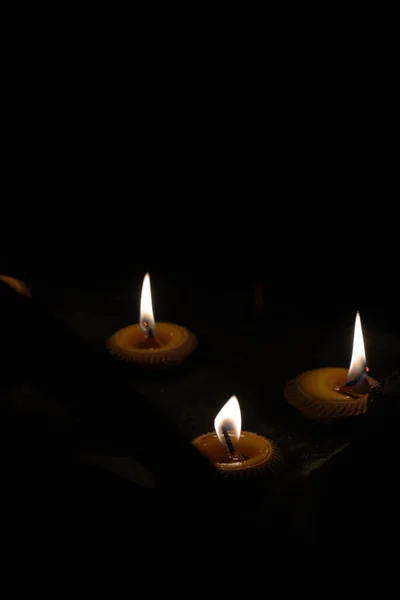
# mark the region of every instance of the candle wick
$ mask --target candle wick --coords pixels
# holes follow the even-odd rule
[[[145,330],[145,337],[148,338],[153,339],[154,337],[154,335],[153,331],[148,322],[144,320],[142,323]]]
[[[339,386],[336,390],[340,393],[353,398],[357,398],[368,393],[371,387],[367,375],[369,371],[368,367],[365,367],[365,370],[358,376],[351,380],[346,380],[343,386]]]
[[[230,458],[234,459],[238,458],[230,436],[226,427],[222,427],[222,431],[228,450],[230,457]]]
[[[362,376],[360,376],[350,381],[346,381],[345,384],[345,386],[350,388],[351,387],[355,386],[360,381]]]
[[[357,377],[352,380],[348,381],[345,382],[345,386],[350,388],[358,384],[365,376],[369,369],[368,367],[365,367],[365,370]]]

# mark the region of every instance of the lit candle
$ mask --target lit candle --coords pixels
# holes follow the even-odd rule
[[[27,297],[30,297],[31,295],[30,289],[28,287],[24,282],[13,277],[9,276],[0,275],[0,280],[2,281],[14,289],[18,292]]]
[[[371,388],[379,383],[368,375],[363,337],[360,317],[358,312],[355,322],[353,348],[350,369],[327,367],[305,372],[299,375],[285,387],[285,396],[288,402],[300,410],[306,417],[323,422],[333,422],[342,417],[357,416],[366,413],[368,404],[368,393]]]
[[[140,307],[140,320],[138,324],[128,326],[119,330],[107,340],[107,345],[111,353],[124,360],[142,365],[178,365],[195,349],[197,343],[196,337],[187,329],[175,324],[159,322],[155,322],[152,303],[150,280],[149,274],[146,274],[143,282]]]
[[[217,415],[214,422],[215,432],[201,435],[193,440],[193,445],[212,462],[214,466],[224,474],[230,474],[251,475],[266,471],[273,471],[281,464],[282,460],[278,449],[273,441],[257,434],[241,430],[241,410],[236,396],[232,396]]]

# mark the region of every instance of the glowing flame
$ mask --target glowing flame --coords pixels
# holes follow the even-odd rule
[[[358,380],[366,370],[366,360],[364,343],[360,317],[359,313],[357,312],[355,323],[353,347],[351,362],[346,381],[346,383],[353,381]]]
[[[236,396],[232,396],[226,403],[215,418],[214,423],[215,430],[220,441],[223,446],[226,446],[225,438],[223,432],[225,427],[234,445],[239,441],[241,430],[241,412],[238,400]]]
[[[147,272],[143,281],[141,296],[140,311],[140,325],[144,333],[148,335],[149,329],[154,332],[155,327],[155,323],[153,311],[152,302],[150,282],[150,278]]]

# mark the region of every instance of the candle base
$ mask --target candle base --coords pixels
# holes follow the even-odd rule
[[[282,456],[278,447],[273,441],[260,435],[245,431],[243,431],[238,442],[235,446],[235,449],[238,459],[231,459],[228,452],[221,444],[216,433],[209,433],[201,435],[194,439],[191,443],[225,476],[252,477],[262,475],[275,473],[282,466],[283,462]]]
[[[323,368],[310,371],[301,374],[287,384],[284,393],[286,400],[296,408],[307,418],[323,423],[334,423],[344,418],[366,414],[368,406],[368,394],[351,393],[349,387],[349,394],[345,393],[346,389],[344,386],[348,370],[341,368]],[[379,383],[371,377],[365,375],[368,390]]]
[[[21,294],[27,297],[31,297],[31,293],[29,288],[28,287],[24,282],[13,277],[9,276],[0,275],[0,280],[2,281]]]
[[[132,325],[119,330],[107,340],[107,348],[116,358],[142,366],[158,367],[167,366],[174,366],[178,365],[194,351],[197,345],[197,338],[187,329],[178,325],[160,322],[156,324],[156,337],[155,341],[144,337],[143,332],[138,324]]]

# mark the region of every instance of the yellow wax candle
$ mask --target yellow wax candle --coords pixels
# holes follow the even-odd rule
[[[214,422],[215,432],[201,435],[194,439],[192,443],[200,452],[210,460],[215,467],[225,475],[252,475],[276,470],[282,463],[281,455],[276,445],[272,440],[251,432],[241,431],[241,416],[240,407],[237,399],[234,395],[224,406],[218,414]]]
[[[301,411],[304,416],[325,423],[330,423],[344,417],[366,414],[368,402],[368,393],[371,388],[379,383],[367,374],[365,351],[360,316],[357,312],[355,324],[352,359],[349,369],[328,367],[308,371],[299,375],[287,384],[284,392],[287,401]]]
[[[22,281],[10,276],[0,275],[0,280],[16,290],[18,292],[27,297],[31,297],[31,293],[30,290],[26,284]]]
[[[140,323],[122,328],[110,337],[107,342],[107,346],[111,353],[123,360],[145,366],[178,365],[189,355],[193,352],[197,344],[196,338],[187,328],[171,323],[155,322],[154,318],[149,275],[147,273],[143,282],[141,298]]]

